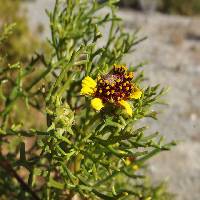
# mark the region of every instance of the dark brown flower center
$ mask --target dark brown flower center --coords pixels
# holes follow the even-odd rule
[[[115,66],[113,70],[108,74],[99,78],[97,82],[97,89],[95,93],[95,97],[102,99],[103,103],[110,102],[118,104],[119,101],[122,100],[127,100],[132,92],[134,88],[134,84],[130,82],[133,78],[133,73],[131,72],[127,72],[127,68],[123,66]]]

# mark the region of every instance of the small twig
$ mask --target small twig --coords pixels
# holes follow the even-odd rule
[[[12,167],[9,161],[5,159],[1,154],[0,157],[0,167],[2,167],[8,174],[16,179],[19,183],[24,191],[28,192],[32,197],[33,200],[40,200],[40,199],[35,193],[24,181],[17,173]]]

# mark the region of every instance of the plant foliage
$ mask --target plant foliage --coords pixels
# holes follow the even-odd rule
[[[170,195],[164,190],[162,186],[154,187],[146,182],[144,168],[148,159],[162,151],[169,150],[175,142],[165,143],[159,133],[145,134],[146,127],[138,124],[141,119],[146,117],[157,118],[156,112],[151,111],[153,105],[158,103],[165,90],[158,86],[144,86],[142,97],[133,102],[134,112],[132,117],[128,117],[120,112],[112,112],[108,110],[97,112],[93,110],[87,98],[80,96],[81,84],[82,79],[88,75],[94,77],[109,72],[115,63],[121,63],[124,56],[132,51],[135,46],[143,39],[137,37],[136,33],[132,34],[125,32],[121,20],[116,14],[116,0],[111,0],[101,3],[96,1],[80,0],[72,0],[64,1],[56,0],[54,10],[47,13],[50,19],[51,37],[49,41],[51,48],[51,56],[38,54],[34,56],[29,64],[24,66],[18,63],[0,68],[0,151],[0,199],[45,199],[49,200],[78,198],[83,199],[99,199],[114,200],[119,199],[152,200],[171,199]],[[139,71],[140,65],[130,67],[130,71],[136,72],[137,76],[134,81],[139,84],[144,80],[143,73]],[[41,120],[38,115],[45,119],[45,125],[40,129],[35,125],[30,126],[28,121],[29,117],[36,125]],[[9,35],[12,25],[6,27],[4,33],[0,39],[2,43]],[[28,111],[27,121],[20,117],[19,112],[24,109]],[[108,37],[102,34],[105,28],[108,33]],[[38,116],[34,115],[32,110],[37,110]],[[14,77],[10,78],[13,73]]]

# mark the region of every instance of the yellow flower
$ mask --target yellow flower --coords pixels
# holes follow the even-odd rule
[[[98,111],[100,111],[104,106],[101,99],[99,98],[95,98],[91,100],[91,104],[94,109]]]
[[[116,106],[122,106],[125,110],[126,113],[131,117],[133,113],[131,105],[127,101],[133,99],[138,99],[141,97],[142,93],[139,88],[135,85],[133,81],[132,81],[134,76],[133,72],[129,72],[127,67],[123,65],[118,65],[114,64],[113,68],[108,74],[102,75],[97,77],[97,81],[88,76],[83,79],[82,82],[82,88],[80,93],[81,95],[85,95],[93,97],[92,101],[91,102],[92,107],[96,110],[99,111],[107,104],[113,104]]]
[[[140,99],[142,94],[142,91],[140,90],[136,87],[134,91],[131,93],[130,98],[135,99]]]
[[[126,113],[130,116],[132,116],[133,111],[132,110],[131,106],[127,101],[123,100],[122,100],[118,102],[120,103],[119,104],[125,108]]]
[[[95,91],[97,85],[96,81],[91,78],[91,77],[88,76],[86,77],[82,80],[82,88],[80,94],[83,95],[92,95]]]
[[[135,172],[136,171],[139,169],[139,166],[137,165],[133,165],[132,168]]]
[[[128,167],[131,163],[131,160],[127,157],[125,160],[125,163]]]
[[[126,166],[131,166],[131,168],[135,171],[137,171],[139,168],[139,166],[135,164],[133,164],[133,163],[135,159],[134,157],[127,157],[124,162]]]

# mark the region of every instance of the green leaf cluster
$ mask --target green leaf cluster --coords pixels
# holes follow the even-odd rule
[[[133,117],[129,118],[116,108],[110,108],[97,113],[91,107],[88,99],[80,95],[82,79],[87,75],[94,77],[109,71],[114,63],[121,63],[124,56],[134,50],[135,46],[145,38],[138,38],[136,33],[130,34],[125,32],[122,21],[116,14],[116,0],[111,0],[103,2],[83,0],[70,0],[66,1],[56,0],[53,12],[46,11],[50,19],[51,37],[49,41],[51,55],[36,54],[28,65],[22,66],[18,63],[0,69],[0,100],[1,104],[0,121],[1,128],[0,133],[1,142],[0,161],[0,198],[17,199],[45,199],[49,200],[78,198],[83,199],[122,199],[149,200],[172,199],[162,186],[156,187],[146,183],[145,169],[147,160],[159,153],[170,149],[175,143],[164,143],[163,138],[159,133],[145,134],[146,126],[140,126],[139,121],[146,116],[157,120],[157,113],[152,110],[152,105],[161,103],[160,99],[166,91],[158,86],[148,86],[143,88],[143,94],[140,99],[133,102],[134,110]],[[37,124],[43,119],[43,125],[40,129],[35,125],[28,125],[28,119],[24,120],[14,117],[21,109],[27,109],[30,118]],[[139,84],[144,80],[144,75],[140,68],[142,64],[130,67],[130,70],[136,72],[135,82]],[[19,101],[23,103],[24,108],[17,107]],[[12,146],[9,152],[2,151],[9,148],[10,141]],[[9,174],[6,178],[2,178],[5,171]],[[108,32],[108,37],[103,35],[104,29]],[[38,115],[34,116],[33,111],[37,111]],[[13,72],[15,77],[9,77]],[[9,91],[4,89],[9,86]],[[22,168],[24,173],[19,173]],[[23,181],[19,177],[24,177]]]

